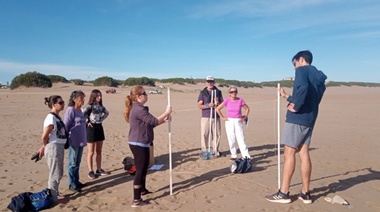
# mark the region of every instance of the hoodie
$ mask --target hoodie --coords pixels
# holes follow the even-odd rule
[[[286,116],[286,122],[290,123],[297,124],[309,127],[314,127],[318,114],[319,107],[319,103],[321,102],[323,95],[326,89],[325,85],[325,81],[327,77],[323,72],[318,70],[312,64],[307,66],[302,66],[297,68],[295,72],[295,78],[293,86],[293,91],[292,95],[288,97],[287,101],[294,104],[294,109],[298,112],[292,112],[288,110]]]

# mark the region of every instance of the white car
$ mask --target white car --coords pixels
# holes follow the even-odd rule
[[[150,89],[149,94],[162,94],[162,91],[158,90],[151,90]]]

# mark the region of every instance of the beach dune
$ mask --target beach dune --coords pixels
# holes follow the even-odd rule
[[[328,87],[320,107],[320,112],[312,139],[310,152],[313,164],[311,188],[313,204],[307,205],[295,199],[301,188],[301,180],[298,165],[295,171],[290,190],[294,202],[287,204],[277,204],[266,201],[263,197],[277,191],[277,157],[277,103],[276,88],[239,88],[239,96],[243,98],[251,109],[249,125],[245,129],[246,142],[253,157],[254,166],[251,172],[243,174],[231,174],[228,168],[230,164],[228,146],[223,122],[221,148],[224,157],[208,160],[199,160],[200,146],[200,111],[197,107],[197,96],[204,85],[168,85],[171,89],[171,104],[173,109],[171,126],[172,156],[172,173],[169,169],[168,125],[164,124],[155,128],[155,163],[165,165],[158,171],[149,171],[147,178],[147,188],[154,192],[146,196],[150,203],[140,211],[325,211],[380,211],[380,165],[379,154],[380,144],[378,135],[380,124],[380,88],[358,87]],[[71,92],[78,89],[85,91],[87,103],[92,88],[103,91],[103,104],[111,113],[104,123],[106,137],[103,150],[103,168],[113,173],[90,181],[87,176],[86,153],[85,148],[80,171],[81,180],[89,185],[81,193],[75,194],[68,190],[66,170],[60,186],[61,193],[67,197],[68,203],[57,205],[47,211],[130,211],[133,196],[132,189],[133,177],[124,171],[122,161],[125,156],[132,156],[127,143],[128,133],[128,126],[123,117],[125,96],[129,93],[129,87],[117,88],[116,94],[106,94],[107,87],[81,86],[59,83],[50,88],[27,88],[12,90],[0,89],[1,144],[0,153],[0,207],[4,212],[12,197],[22,192],[39,192],[47,186],[47,166],[44,158],[36,163],[29,158],[40,146],[43,121],[49,109],[44,103],[44,97],[57,94],[62,96],[66,103]],[[157,116],[163,112],[168,102],[167,90],[162,88],[163,94],[150,94],[147,105],[151,113]],[[351,204],[349,206],[327,203],[324,198],[339,195]],[[281,114],[280,127],[284,124],[287,103],[281,98]],[[173,194],[170,195],[169,179],[171,174],[173,181]],[[228,97],[227,88],[221,88],[224,98]]]

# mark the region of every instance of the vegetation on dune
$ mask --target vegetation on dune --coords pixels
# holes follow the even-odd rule
[[[133,77],[129,77],[131,78],[126,79],[124,83],[124,84],[129,86],[138,85],[155,86],[155,81],[153,81],[153,80],[146,77],[137,78]]]
[[[148,86],[156,86],[156,82],[161,84],[166,83],[177,84],[181,85],[190,84],[205,83],[205,79],[201,78],[174,78],[160,79],[144,77],[131,77],[124,80],[117,80],[107,76],[103,76],[98,78],[93,81],[89,81],[95,86],[103,86],[116,87],[123,84],[127,86],[139,85]],[[69,82],[66,78],[56,75],[47,75],[41,74],[37,72],[28,72],[15,77],[12,81],[10,87],[12,89],[22,86],[29,87],[51,87],[53,82],[62,82],[66,83]],[[268,81],[259,83],[250,81],[227,80],[220,78],[216,78],[216,86],[221,87],[238,86],[236,87],[249,88],[278,87],[277,86],[279,82],[282,87],[289,87],[289,88],[293,86],[293,81],[291,80]],[[380,87],[380,83],[362,82],[350,82],[328,81],[326,84],[327,87],[348,86],[376,87]],[[86,81],[79,79],[71,79],[70,81],[77,85],[83,85]]]
[[[48,75],[48,76],[51,80],[53,83],[59,83],[57,82],[67,83],[69,82],[65,77],[57,75]]]
[[[94,80],[93,83],[94,86],[103,86],[116,87],[120,84],[119,83],[118,81],[113,79],[113,78],[105,76],[101,77],[100,77]]]
[[[82,85],[86,82],[84,80],[78,79],[71,79],[72,82],[76,85]]]
[[[27,87],[40,87],[44,88],[48,87],[52,87],[52,80],[46,75],[33,71],[35,72],[28,72],[24,74],[21,74],[15,77],[12,81],[10,85],[10,89],[12,90],[16,88],[24,86]]]

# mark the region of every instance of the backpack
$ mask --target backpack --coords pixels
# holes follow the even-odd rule
[[[252,162],[249,158],[245,157],[247,158],[240,158],[236,160],[231,164],[229,168],[231,173],[244,173],[249,172],[252,168]]]
[[[49,208],[50,208],[53,201],[52,202],[52,197],[50,189],[45,189],[37,193],[25,192],[21,193],[18,195],[11,198],[11,202],[8,206],[7,208],[15,212],[30,212],[30,211],[34,212]]]
[[[66,143],[64,145],[64,149],[68,149],[69,147],[69,132],[67,131],[63,121],[62,120],[57,114],[51,112],[51,114],[55,116],[60,122],[61,124],[64,128],[66,136],[67,140],[66,138]]]
[[[131,175],[135,175],[136,169],[134,162],[134,159],[130,157],[129,158],[128,156],[124,158],[122,162],[124,170],[128,172]]]
[[[29,197],[30,201],[34,208],[34,211],[39,211],[45,209],[50,208],[53,201],[52,200],[52,195],[50,189],[47,189],[47,188],[39,192],[30,194]]]

